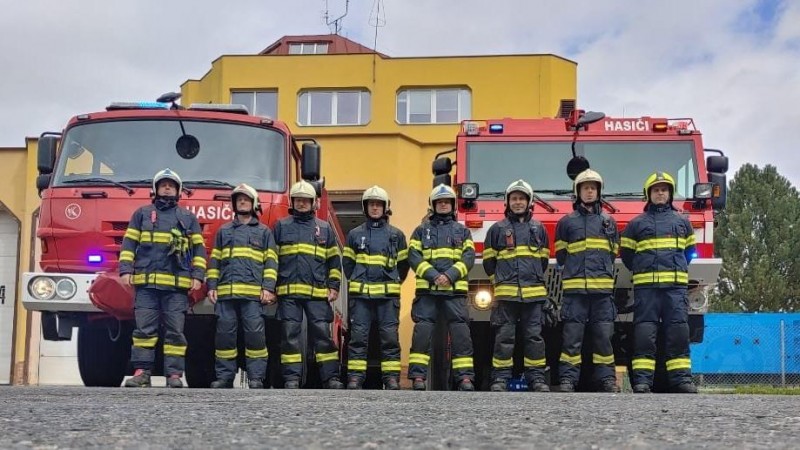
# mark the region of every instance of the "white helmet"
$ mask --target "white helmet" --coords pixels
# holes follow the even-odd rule
[[[233,189],[231,196],[231,201],[234,211],[236,211],[236,196],[240,194],[246,196],[251,199],[252,203],[252,211],[254,214],[260,211],[260,206],[257,191],[252,187],[244,183],[242,183]]]
[[[456,194],[454,190],[449,186],[442,183],[435,187],[434,187],[429,196],[429,206],[432,211],[435,211],[434,202],[441,199],[451,199],[452,201],[454,211],[455,211],[456,199]]]
[[[520,179],[513,182],[506,188],[505,195],[505,207],[509,209],[509,197],[512,192],[520,192],[527,196],[529,201],[528,206],[529,210],[533,204],[534,200],[533,195],[533,190],[530,184],[523,180]]]
[[[182,190],[182,181],[178,174],[170,169],[169,168],[165,168],[154,175],[152,187],[153,187],[153,192],[157,194],[157,187],[158,183],[162,180],[167,179],[171,180],[177,184],[178,189],[177,189],[179,197]]]
[[[577,200],[580,200],[579,184],[586,182],[594,182],[598,183],[598,197],[599,197],[603,187],[603,180],[599,173],[591,169],[587,169],[582,172],[578,174],[574,180],[573,187],[573,191],[575,195]]]
[[[312,184],[304,180],[301,180],[293,185],[290,190],[290,199],[299,198],[307,198],[312,200],[312,201],[316,199],[316,190]]]
[[[384,202],[384,215],[390,215],[390,198],[387,191],[379,186],[375,185],[365,190],[362,196],[362,209],[365,215],[368,215],[367,206],[367,202],[370,200],[376,200]]]

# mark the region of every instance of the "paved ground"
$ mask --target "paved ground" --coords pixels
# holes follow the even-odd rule
[[[73,387],[1,387],[0,392],[0,448],[200,448],[262,447],[283,448],[518,448],[522,447],[557,448],[797,448],[800,441],[800,396],[673,395],[492,393],[347,391],[228,390],[104,389]]]

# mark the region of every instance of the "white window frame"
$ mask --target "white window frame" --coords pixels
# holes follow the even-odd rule
[[[298,126],[308,127],[343,126],[365,126],[371,121],[371,117],[363,118],[362,114],[364,110],[363,100],[363,93],[369,94],[369,100],[371,103],[371,91],[364,89],[355,90],[351,89],[344,90],[306,90],[300,91],[298,95],[297,122]],[[331,123],[323,124],[311,124],[311,118],[312,113],[311,106],[311,93],[331,93]],[[341,93],[358,93],[358,102],[357,123],[348,123],[342,124],[338,123],[338,95]],[[300,106],[304,94],[307,94],[305,98],[306,106],[306,117],[302,121],[300,116],[302,108]]]
[[[288,54],[293,55],[325,54],[327,54],[329,47],[329,43],[325,42],[291,42],[287,44],[289,47]],[[312,49],[311,53],[306,53],[305,51],[307,47],[311,47]],[[298,52],[292,52],[293,47],[299,50]]]
[[[457,124],[464,120],[469,120],[471,117],[471,111],[464,111],[465,107],[462,103],[462,92],[466,92],[470,98],[470,110],[472,102],[471,95],[471,90],[466,88],[432,88],[430,89],[403,89],[398,91],[396,95],[396,99],[395,122],[401,125],[415,125],[438,124]],[[437,106],[436,93],[443,91],[457,91],[458,122],[441,122],[437,121]],[[410,122],[411,111],[410,100],[412,92],[416,93],[423,92],[428,92],[430,103],[431,118],[431,122]],[[401,94],[405,94],[406,111],[405,114],[405,121],[401,122],[397,120],[398,105]]]
[[[274,116],[266,116],[272,119],[277,119],[278,111],[278,89],[264,89],[248,90],[236,89],[230,91],[230,104],[234,104],[233,99],[234,94],[248,94],[252,95],[252,99],[253,109],[250,113],[252,115],[258,115],[256,111],[257,111],[258,107],[257,102],[257,94],[262,93],[271,93],[275,95],[275,112]]]

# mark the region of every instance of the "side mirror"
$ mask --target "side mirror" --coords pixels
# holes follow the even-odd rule
[[[729,164],[729,159],[725,156],[713,155],[707,157],[706,162],[706,168],[708,172],[723,174],[727,172]]]
[[[435,187],[441,184],[444,184],[450,186],[452,182],[449,173],[444,173],[446,174],[441,174],[434,176],[433,181],[433,187]]]
[[[441,157],[434,160],[432,164],[432,169],[433,175],[437,175],[448,174],[452,171],[452,160],[448,157]]]
[[[711,200],[712,208],[716,211],[724,210],[726,206],[727,194],[727,179],[725,173],[719,173],[709,172],[708,174],[709,182],[713,183]]]
[[[49,187],[52,176],[51,174],[42,174],[37,176],[36,181],[36,187],[40,195],[41,192]]]
[[[571,158],[567,165],[567,174],[570,179],[573,180],[582,172],[590,168],[589,162],[585,157],[581,156],[575,156]]]
[[[321,149],[319,145],[315,143],[303,143],[302,148],[301,177],[305,180],[310,181],[316,181],[320,179],[321,171]]]
[[[579,127],[596,122],[605,118],[605,114],[601,112],[588,111],[583,114],[577,121],[577,126]]]
[[[37,167],[40,174],[51,174],[54,169],[58,139],[56,136],[48,135],[40,137],[38,144],[38,150]]]

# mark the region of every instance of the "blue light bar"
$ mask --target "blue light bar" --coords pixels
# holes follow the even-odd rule
[[[169,109],[171,105],[169,103],[155,102],[150,102],[144,101],[142,102],[115,102],[110,105],[106,108],[107,111],[118,110],[132,110],[141,109],[145,110],[158,109]]]
[[[101,263],[103,260],[102,255],[94,254],[88,256],[88,262],[91,263]]]
[[[498,134],[503,133],[504,128],[504,124],[490,124],[489,127],[489,132],[493,134]]]
[[[698,252],[692,252],[691,257],[693,258],[691,259],[696,259],[699,255],[698,256]]]

